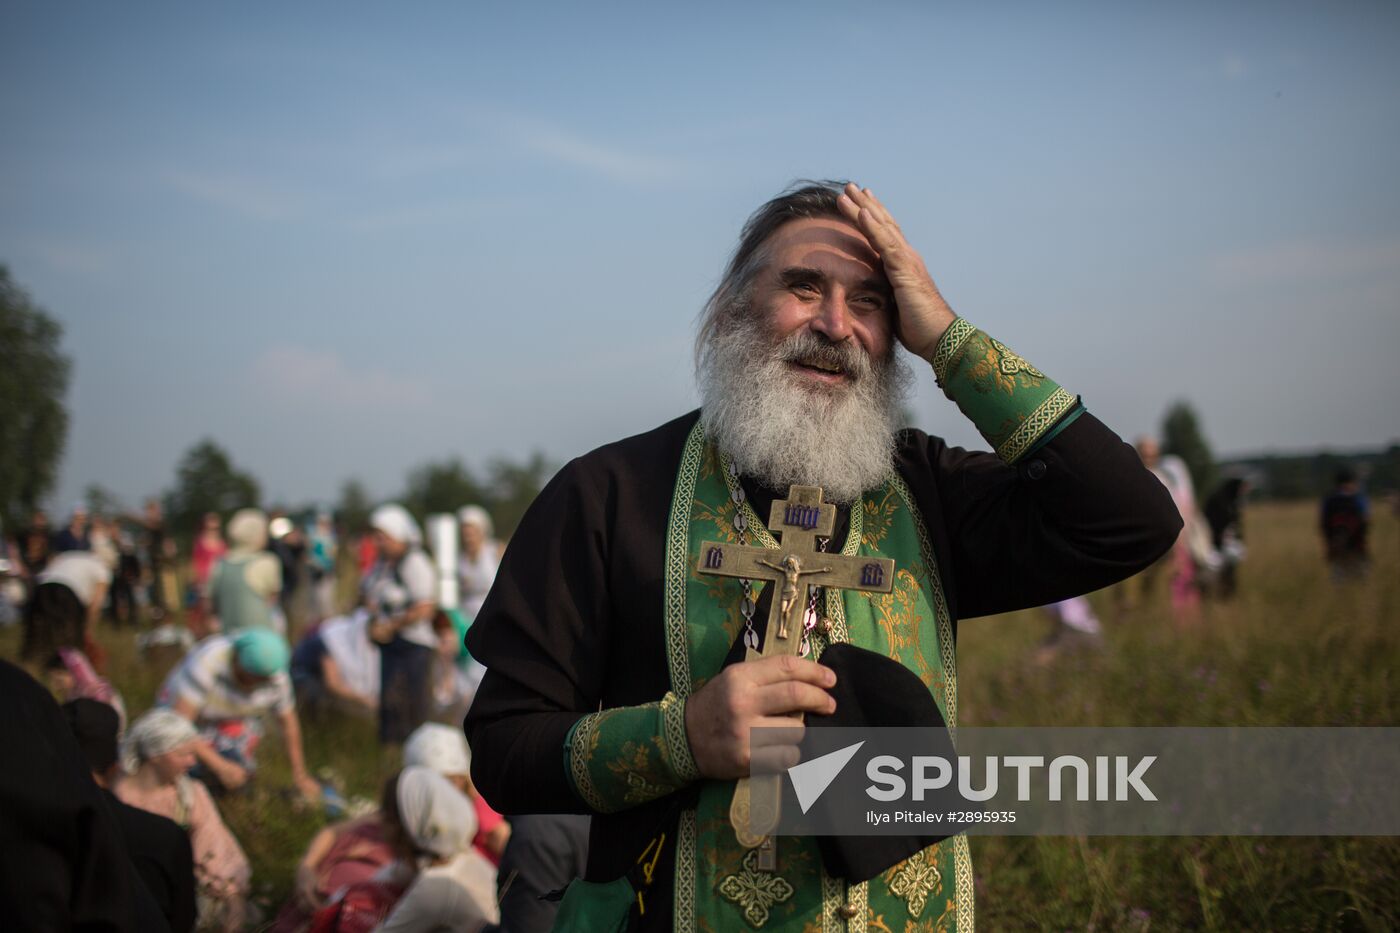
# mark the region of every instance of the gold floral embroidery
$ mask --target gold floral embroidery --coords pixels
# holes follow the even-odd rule
[[[991,337],[990,341],[992,345],[1000,355],[999,368],[1002,373],[1008,376],[1014,376],[1020,373],[1025,373],[1037,379],[1044,379],[1044,373],[1035,368],[1024,359],[998,340]]]
[[[913,917],[919,918],[926,906],[930,895],[940,893],[942,889],[942,876],[937,866],[938,848],[934,846],[912,856],[886,872],[889,890],[892,894],[905,900]]]
[[[659,739],[654,739],[649,743],[629,740],[623,743],[619,758],[606,764],[608,770],[626,782],[628,789],[624,795],[624,802],[631,804],[643,803],[663,795],[666,789],[646,779],[646,775],[659,769],[659,764],[652,760],[651,744],[660,745]]]
[[[923,653],[919,635],[924,619],[915,611],[922,591],[918,580],[910,568],[901,568],[896,571],[894,586],[890,594],[870,594],[869,598],[877,623],[886,634],[891,658],[913,668],[925,685],[931,685],[934,680],[934,673]]]
[[[891,530],[894,515],[898,507],[897,495],[894,490],[886,486],[883,490],[883,497],[878,500],[872,498],[864,500],[863,506],[864,516],[864,526],[861,541],[861,545],[877,551],[881,542]]]
[[[624,796],[624,800],[629,803],[644,803],[664,795],[665,788],[649,782],[640,774],[636,772],[629,772],[626,776],[626,782],[629,789]]]
[[[951,619],[942,587],[940,575],[930,538],[920,513],[914,508],[912,495],[903,481],[897,474],[890,480],[913,519],[919,540],[922,559],[921,571],[926,577],[934,601],[941,665],[945,687],[945,718],[951,735],[955,735],[957,720],[957,690],[955,650]],[[964,836],[956,837],[965,840]]]
[[[999,353],[989,344],[980,344],[969,349],[969,356],[975,352],[979,355],[971,362],[967,371],[969,380],[976,391],[984,395],[998,390],[1008,395],[1014,394],[1016,386],[1015,379],[1001,371]]]
[[[737,534],[733,527],[734,505],[729,499],[715,508],[696,498],[692,515],[692,521],[707,522],[713,524],[715,530],[711,533],[712,537],[732,543],[737,543],[739,539]]]
[[[728,876],[721,881],[718,890],[723,897],[740,907],[747,922],[755,928],[760,928],[769,920],[770,908],[791,898],[795,891],[786,880],[775,874],[757,871],[755,865],[757,849],[751,851],[743,858],[742,871]]]
[[[867,926],[867,930],[873,933],[895,933],[885,921],[883,914],[875,914],[872,909],[868,911]]]
[[[979,333],[969,341],[967,374],[973,388],[982,395],[997,391],[1013,396],[1018,387],[1024,389],[1035,389],[1041,386],[1045,378],[1044,374],[1008,347],[995,339]]]
[[[931,929],[933,933],[946,933],[957,925],[959,906],[957,900],[948,900],[945,905],[944,910],[934,922]],[[950,921],[955,926],[950,928]]]
[[[906,920],[902,933],[949,933],[950,929],[948,925],[949,909],[944,912],[939,918],[918,921],[912,920]]]

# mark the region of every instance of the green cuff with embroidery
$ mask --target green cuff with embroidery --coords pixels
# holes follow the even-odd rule
[[[962,318],[957,318],[938,341],[931,361],[937,382],[947,397],[954,401],[1005,463],[1012,464],[1043,442],[1046,435],[1064,426],[1059,424],[1066,414],[1078,410],[1079,400],[1006,346],[982,332]]]
[[[565,744],[567,770],[575,790],[590,808],[601,813],[617,812],[668,795],[701,777],[691,754],[685,729],[683,698],[669,692],[658,702],[607,710],[585,716],[571,730]]]

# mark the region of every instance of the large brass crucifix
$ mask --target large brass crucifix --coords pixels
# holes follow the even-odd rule
[[[700,546],[698,573],[767,581],[782,588],[773,594],[761,649],[750,643],[745,659],[799,654],[804,633],[804,618],[810,586],[880,592],[893,590],[894,560],[822,553],[816,546],[817,537],[830,538],[834,529],[837,507],[823,501],[821,487],[793,485],[786,500],[773,501],[767,527],[782,538],[777,550],[705,540]],[[739,780],[729,815],[740,843],[749,848],[765,845],[771,853],[770,833],[776,826],[780,813],[780,774],[769,774]]]

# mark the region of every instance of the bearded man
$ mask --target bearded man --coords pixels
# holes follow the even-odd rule
[[[493,806],[505,813],[593,812],[587,874],[567,893],[563,912],[619,910],[636,929],[720,929],[972,929],[972,874],[965,837],[952,837],[892,863],[855,870],[810,838],[782,837],[767,863],[739,842],[728,818],[736,780],[749,773],[749,729],[835,714],[837,671],[822,661],[854,646],[910,678],[942,721],[956,723],[955,637],[958,620],[1049,603],[1108,585],[1148,565],[1171,545],[1181,524],[1170,499],[1131,449],[1057,384],[1009,349],[952,313],[893,218],[868,189],[823,182],[794,189],[763,206],[749,219],[722,281],[706,307],[696,345],[703,408],[647,433],[606,446],[569,463],[534,502],[507,550],[494,586],[468,637],[468,648],[489,668],[464,726],[474,751],[473,779]],[[804,656],[743,661],[782,586],[702,575],[697,568],[703,539],[775,547],[761,521],[792,484],[818,486],[839,509],[829,551],[896,561],[893,593],[811,589]],[[969,452],[899,424],[899,403],[912,379],[895,342],[932,367],[936,381],[985,437],[996,453]],[[871,694],[885,689],[882,675],[857,686]]]

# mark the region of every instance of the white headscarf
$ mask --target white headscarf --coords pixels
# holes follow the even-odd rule
[[[419,766],[426,767],[444,776],[457,775],[468,775],[470,771],[470,752],[462,729],[439,723],[428,722],[418,727],[408,738],[404,746],[404,766]]]
[[[425,767],[411,766],[401,771],[397,785],[397,798],[400,823],[418,851],[440,858],[450,858],[468,849],[477,832],[478,824],[474,805],[444,777]]]
[[[158,707],[144,714],[132,723],[121,743],[121,757],[124,770],[129,774],[134,774],[141,764],[159,755],[167,753],[196,738],[197,733],[193,725],[183,717],[168,708]]]
[[[490,538],[493,533],[493,524],[490,516],[485,509],[477,505],[469,505],[461,508],[458,513],[459,525],[474,524],[481,528],[485,537]]]
[[[410,546],[420,546],[422,538],[418,524],[409,512],[402,506],[395,503],[388,503],[380,506],[373,511],[370,517],[370,526],[396,540]]]
[[[268,537],[268,518],[261,510],[254,508],[245,508],[236,512],[229,521],[227,531],[232,550],[242,552],[256,552],[266,549]]]

